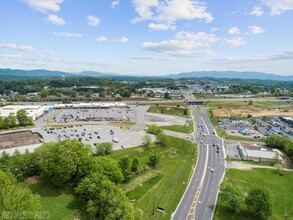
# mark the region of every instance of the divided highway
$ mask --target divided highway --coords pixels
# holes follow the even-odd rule
[[[215,135],[215,130],[204,108],[197,106],[190,106],[191,113],[196,126],[197,126],[196,131],[193,135],[193,139],[198,145],[199,150],[197,163],[188,186],[177,208],[172,216],[172,220],[190,220],[194,219],[199,220],[208,220],[212,219],[216,203],[218,192],[218,188],[225,171],[224,145],[221,139]],[[199,108],[197,112],[195,108]]]

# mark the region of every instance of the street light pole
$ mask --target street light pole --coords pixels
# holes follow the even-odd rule
[[[154,215],[154,196],[153,199],[153,206],[152,215]]]

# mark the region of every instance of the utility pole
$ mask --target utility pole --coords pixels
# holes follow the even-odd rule
[[[154,204],[154,196],[153,198],[153,206],[152,215],[154,215],[154,210],[155,212],[154,207],[155,209]]]

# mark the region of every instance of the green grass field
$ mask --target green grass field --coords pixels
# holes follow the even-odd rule
[[[220,107],[225,108],[237,108],[243,106],[248,106],[248,100],[247,102],[243,101],[219,101],[217,102],[210,102],[206,103],[205,107],[218,108]],[[267,102],[253,102],[252,106],[265,109],[270,108],[288,108],[292,107],[292,104],[287,104],[284,102],[271,101]]]
[[[217,133],[220,137],[231,140],[242,141],[260,142],[264,142],[264,139],[260,139],[250,138],[237,136],[229,135],[226,133],[224,129],[220,128],[216,128]]]
[[[288,219],[293,219],[293,210],[292,206],[293,202],[293,183],[292,185],[293,177],[293,172],[287,171],[282,171],[284,176],[279,176],[276,172],[276,170],[270,169],[263,169],[241,170],[231,169],[226,172],[225,181],[231,182],[241,188],[244,192],[248,192],[251,186],[255,184],[260,186],[269,191],[271,197],[273,214],[270,220],[279,220],[286,219],[284,216],[286,211],[287,212],[291,210],[291,215]],[[214,217],[214,220],[248,220],[253,219],[244,204],[241,210],[239,214],[233,213],[220,197],[219,197]]]
[[[82,212],[82,208],[80,204],[76,200],[73,194],[72,188],[67,190],[62,188],[60,189],[54,187],[42,181],[38,181],[37,183],[28,185],[32,192],[41,196],[41,203],[44,211],[48,212],[51,219],[66,220],[70,220],[76,218],[85,219],[86,214]]]
[[[146,169],[132,178],[129,183],[121,185],[127,193],[128,198],[132,201],[135,207],[141,209],[143,212],[143,219],[170,219],[170,215],[174,212],[186,188],[191,175],[192,169],[195,164],[197,153],[196,149],[191,142],[181,139],[168,136],[168,146],[164,147],[159,147],[153,146],[148,148],[144,147],[139,147],[126,149],[112,152],[112,153],[109,157],[117,160],[124,155],[128,155],[131,159],[135,156],[139,157],[140,167],[146,167]],[[160,162],[156,168],[148,168],[149,155],[154,152],[158,153],[160,156]],[[167,214],[161,214],[156,211],[157,206],[163,207]],[[153,208],[155,205],[155,211],[153,216]]]
[[[184,107],[164,106],[156,105],[151,105],[147,112],[153,113],[157,113],[171,115],[185,117],[191,117],[190,114],[189,110],[187,108],[187,114],[183,114],[186,112],[186,108]]]
[[[181,125],[177,125],[163,126],[160,128],[167,130],[178,132],[189,134],[193,132],[194,126],[192,120],[189,124],[189,126]]]

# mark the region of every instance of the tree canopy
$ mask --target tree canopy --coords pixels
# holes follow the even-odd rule
[[[268,192],[259,187],[253,187],[249,192],[247,198],[246,196],[245,202],[248,208],[254,215],[255,219],[266,219],[272,215],[272,207],[270,195],[269,196]]]
[[[37,159],[41,170],[41,174],[46,178],[51,181],[52,185],[60,185],[65,184],[71,181],[77,182],[86,175],[90,172],[92,164],[92,155],[90,146],[86,146],[80,142],[75,140],[66,140],[61,142],[55,143],[47,143],[36,149]]]
[[[86,177],[80,182],[75,190],[76,194],[81,201],[86,204],[86,209],[90,216],[94,218],[101,219],[125,219],[129,220],[134,219],[134,209],[132,205],[128,200],[125,194],[122,189],[117,186],[100,173],[96,172],[97,173],[93,173]]]
[[[4,172],[0,170],[0,212],[5,218],[5,213],[11,214],[15,214],[15,218],[12,219],[18,219],[17,215],[21,216],[23,220],[24,219],[37,219],[39,213],[38,213],[41,209],[40,197],[37,195],[33,195],[31,191],[27,188],[18,185],[15,178],[12,174]]]

